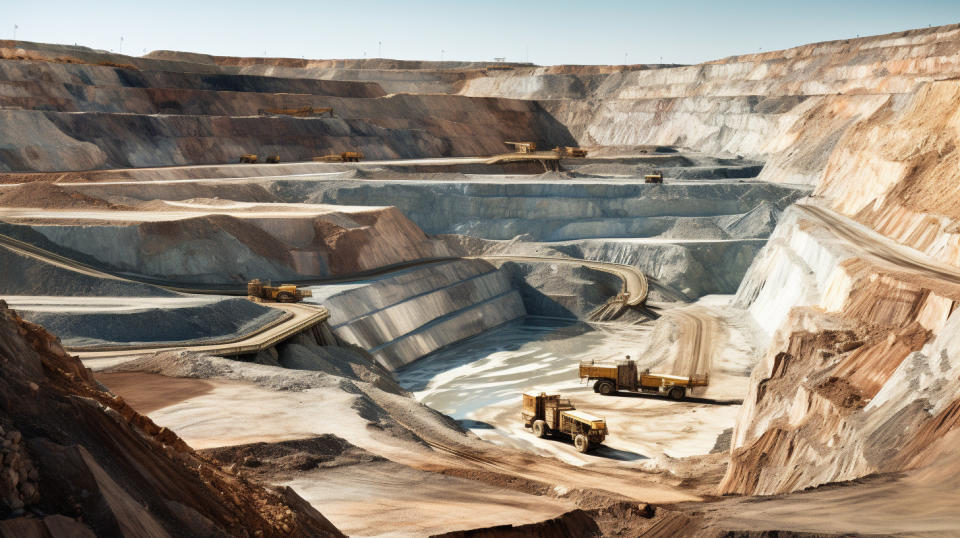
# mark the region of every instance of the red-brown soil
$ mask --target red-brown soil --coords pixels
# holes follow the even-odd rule
[[[214,389],[215,385],[209,381],[183,378],[175,378],[143,373],[112,373],[105,372],[96,374],[96,379],[114,393],[120,395],[124,395],[125,401],[140,413],[145,414],[210,392]]]
[[[11,207],[25,207],[51,209],[108,209],[121,210],[130,208],[108,202],[104,200],[62,187],[53,183],[41,182],[35,182],[0,190],[0,206]]]

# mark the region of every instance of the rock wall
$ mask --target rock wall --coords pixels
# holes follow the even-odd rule
[[[841,137],[854,135],[847,129],[932,80],[956,78],[960,64],[960,26],[954,25],[870,37],[812,44],[785,50],[733,57],[697,65],[655,69],[619,69],[605,74],[594,70],[525,68],[492,72],[467,80],[460,91],[466,95],[492,95],[540,100],[544,107],[567,128],[581,145],[681,145],[707,152],[728,152],[752,157],[768,163],[760,177],[770,181],[815,184],[826,165],[826,159]]]
[[[462,260],[426,266],[387,276],[364,284],[315,288],[313,301],[321,303],[331,311],[330,326],[337,338],[366,349],[385,367],[394,370],[446,345],[454,343],[499,325],[526,315],[523,302],[508,273],[496,269],[488,263],[477,260]]]
[[[828,200],[832,207],[898,242],[916,249],[951,265],[960,265],[960,237],[956,226],[960,215],[955,202],[960,196],[960,189],[955,180],[960,154],[957,147],[960,142],[956,127],[960,121],[960,90],[955,81],[927,83],[907,99],[891,100],[869,117],[854,125],[842,139],[831,156],[815,194]]]
[[[454,255],[446,245],[428,239],[418,227],[394,208],[338,208],[327,206],[297,207],[314,215],[290,216],[289,206],[264,204],[250,206],[251,214],[208,207],[195,206],[201,215],[178,218],[175,206],[160,220],[137,221],[143,213],[129,213],[129,220],[121,213],[112,213],[98,221],[96,214],[80,221],[3,224],[3,232],[61,254],[115,272],[131,273],[162,283],[242,284],[253,278],[280,280],[312,279],[368,271],[382,267],[424,258]],[[258,207],[268,214],[257,214]]]
[[[488,239],[511,239],[520,234],[533,241],[556,241],[600,237],[729,238],[765,238],[772,230],[780,211],[806,192],[798,189],[758,183],[686,184],[647,184],[580,181],[560,182],[525,182],[509,181],[480,183],[460,181],[410,182],[319,180],[312,182],[312,193],[307,199],[293,200],[321,203],[394,205],[429,234],[457,233]],[[272,189],[285,192],[280,181]]]
[[[532,139],[547,145],[681,145],[707,152],[738,154],[768,162],[760,178],[780,182],[816,184],[830,153],[851,126],[887,107],[896,107],[928,81],[957,77],[960,27],[953,25],[871,37],[819,43],[784,50],[728,58],[692,66],[566,66],[538,67],[513,64],[504,69],[487,69],[485,64],[412,62],[233,58],[166,52],[136,58],[65,46],[0,42],[0,132],[33,132],[30,144],[9,138],[0,149],[0,170],[72,170],[109,167],[231,162],[244,152],[278,152],[284,160],[305,159],[317,154],[358,148],[376,158],[490,154],[502,152],[504,139]],[[258,117],[260,108],[293,108],[303,106],[333,106],[336,118]],[[56,145],[35,142],[56,139]]]
[[[193,345],[201,345],[205,342],[214,343],[230,339],[238,339],[279,322],[284,318],[284,311],[255,303],[244,298],[215,299],[201,305],[179,306],[173,301],[158,307],[153,307],[147,302],[138,302],[135,297],[123,308],[102,307],[100,311],[42,306],[18,306],[18,311],[24,319],[39,324],[56,333],[65,345],[72,348],[90,348],[132,345],[175,345],[186,341]]]
[[[241,73],[239,68],[200,63],[127,57],[79,48],[25,44],[26,49],[0,42],[0,133],[7,133],[0,145],[0,171],[55,171],[236,162],[241,154],[278,154],[283,161],[307,160],[315,156],[351,150],[362,150],[368,158],[399,158],[496,154],[504,151],[504,139],[538,140],[547,145],[574,145],[569,133],[534,101],[472,97],[447,94],[387,95],[378,84],[359,81],[324,80],[307,76],[287,77]],[[303,107],[333,107],[333,117],[259,114],[263,109],[297,109]]]
[[[720,488],[723,493],[779,493],[880,472],[898,471],[935,463],[945,451],[945,436],[955,429],[960,388],[957,384],[956,307],[960,298],[960,280],[954,224],[958,194],[952,183],[957,163],[955,118],[960,98],[955,83],[933,82],[920,86],[913,95],[889,99],[872,114],[853,124],[837,142],[811,201],[833,211],[790,209],[765,250],[758,258],[740,290],[739,299],[774,336],[770,351],[753,373],[751,392],[744,404],[733,439],[732,463]]]

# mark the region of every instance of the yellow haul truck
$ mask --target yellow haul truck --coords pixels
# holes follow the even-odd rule
[[[690,388],[708,386],[708,375],[678,376],[668,374],[652,373],[648,369],[638,373],[636,362],[629,359],[618,362],[614,365],[598,364],[593,361],[582,361],[579,366],[579,377],[594,382],[594,391],[603,395],[610,395],[622,390],[637,392],[655,393],[664,394],[675,400],[682,400]]]
[[[306,290],[298,289],[296,285],[290,284],[283,284],[279,286],[272,286],[268,283],[264,283],[257,278],[248,282],[248,297],[262,301],[274,301],[282,303],[292,303],[301,301],[305,297],[313,296],[311,290]]]
[[[559,394],[551,394],[532,392],[524,392],[523,397],[522,419],[525,427],[531,428],[534,435],[541,438],[554,434],[562,434],[571,438],[577,451],[585,453],[603,442],[607,433],[606,420],[575,409],[569,399],[561,398]]]

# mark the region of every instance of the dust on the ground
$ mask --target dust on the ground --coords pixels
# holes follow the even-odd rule
[[[124,373],[116,373],[100,372],[95,374],[95,378],[112,392],[123,397],[128,404],[139,412],[145,414],[211,392],[215,386],[214,382],[200,379],[174,378],[153,374],[136,372]]]

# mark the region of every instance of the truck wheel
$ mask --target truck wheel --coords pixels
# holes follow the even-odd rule
[[[606,380],[599,380],[595,385],[595,391],[603,395],[610,395],[616,392],[616,388],[612,381]]]
[[[679,401],[683,399],[685,394],[685,390],[680,387],[673,387],[668,393],[670,398],[676,401]]]
[[[542,420],[538,420],[533,422],[532,429],[533,433],[536,437],[541,438],[545,437],[547,432],[546,423]]]
[[[277,301],[283,303],[292,303],[297,301],[294,295],[288,292],[282,292],[277,295]]]
[[[574,445],[577,451],[581,453],[586,453],[590,448],[590,444],[588,439],[585,435],[579,434],[574,437]]]

